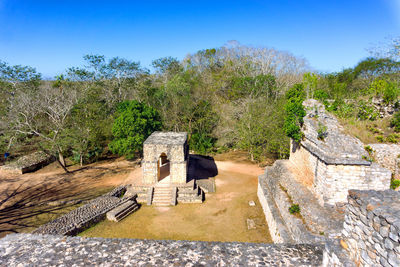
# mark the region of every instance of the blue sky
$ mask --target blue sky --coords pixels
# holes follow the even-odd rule
[[[272,47],[305,57],[313,68],[322,71],[338,71],[345,67],[353,66],[368,55],[366,49],[380,42],[384,42],[387,36],[400,36],[400,0],[345,0],[316,1],[312,0],[238,1],[166,1],[142,0],[144,1],[60,0],[45,1],[37,0],[0,0],[0,59],[9,63],[33,66],[47,78],[63,72],[67,67],[83,65],[82,56],[86,54],[100,54],[109,57],[118,56],[141,62],[142,66],[149,67],[151,61],[160,57],[171,56],[181,59],[201,49],[223,46],[228,40],[235,40],[245,45]]]

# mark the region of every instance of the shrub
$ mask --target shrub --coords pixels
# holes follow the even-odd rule
[[[383,134],[383,133],[379,128],[378,130],[375,126],[369,125],[366,126],[367,130],[368,130],[373,133],[376,134]]]
[[[384,90],[383,99],[386,104],[388,104],[392,103],[397,99],[398,95],[398,90],[393,83],[387,83],[387,85]]]
[[[396,179],[392,179],[391,182],[390,188],[394,190],[398,188],[400,185],[400,180]]]
[[[319,89],[320,90],[316,90],[314,93],[314,98],[318,100],[323,101],[327,100],[329,97],[328,93],[326,91]]]
[[[379,115],[378,113],[373,106],[369,104],[364,101],[360,101],[360,103],[358,107],[358,111],[357,116],[360,120],[371,120],[371,121],[375,120],[378,116]]]
[[[367,154],[371,155],[373,152],[373,148],[372,150],[371,146],[368,145],[363,148],[369,153]]]
[[[372,157],[368,157],[364,155],[363,154],[362,159],[363,159],[367,161],[372,162],[374,161]]]
[[[394,134],[391,134],[386,137],[386,141],[392,143],[397,143],[398,141],[398,135]]]
[[[376,136],[377,141],[381,143],[385,142],[384,141],[384,136],[380,135],[378,136]]]
[[[289,213],[292,214],[296,214],[300,213],[300,208],[298,204],[292,204],[289,208]]]
[[[400,113],[399,111],[395,113],[390,123],[390,126],[394,128],[394,131],[399,132],[400,132]]]
[[[343,105],[338,106],[336,112],[335,112],[338,117],[343,118],[348,118],[352,116],[354,111],[354,105],[352,104],[346,103],[341,104]]]
[[[326,138],[327,134],[327,126],[326,126],[321,123],[319,123],[318,126],[317,133],[317,137],[318,139],[323,141]]]

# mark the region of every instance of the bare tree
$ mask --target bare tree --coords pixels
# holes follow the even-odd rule
[[[58,162],[65,171],[68,172],[65,163],[63,155],[66,145],[64,132],[66,129],[67,118],[77,100],[77,95],[75,91],[71,90],[65,90],[62,88],[53,88],[48,82],[39,87],[38,92],[27,92],[21,91],[14,97],[14,104],[9,113],[9,123],[12,131],[20,134],[37,136],[40,140],[39,146],[47,153],[56,156]]]

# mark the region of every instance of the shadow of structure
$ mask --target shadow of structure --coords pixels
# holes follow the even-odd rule
[[[207,193],[215,192],[216,188],[215,187],[215,181],[214,177],[218,174],[218,170],[213,157],[191,154],[189,157],[189,161],[187,175],[187,182],[195,180],[196,184],[200,186],[203,191]]]
[[[197,180],[207,179],[215,176],[218,175],[218,170],[213,157],[207,156],[198,155],[194,154],[190,154],[189,156],[188,173],[188,182],[194,179]]]
[[[67,179],[49,179],[35,185],[27,184],[21,184],[17,186],[10,185],[0,191],[0,238],[9,233],[14,233],[31,230],[81,205],[85,202],[103,193],[95,190],[92,192],[80,192],[80,187],[85,183],[72,183]]]

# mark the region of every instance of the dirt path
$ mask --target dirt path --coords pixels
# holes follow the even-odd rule
[[[216,241],[271,242],[263,212],[257,197],[257,176],[263,172],[262,168],[250,163],[238,163],[230,161],[215,161],[219,172],[216,177],[217,193],[206,194],[206,201],[202,204],[179,204],[174,207],[156,207],[143,205],[140,210],[118,223],[107,221],[102,222],[82,233],[81,236],[96,237],[123,238],[158,239]],[[255,221],[256,229],[247,229],[247,218]],[[137,171],[130,174],[130,179],[135,179],[141,173]],[[255,201],[256,207],[249,207],[249,201]]]

